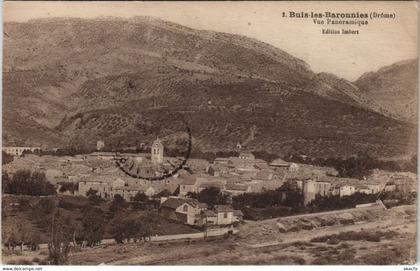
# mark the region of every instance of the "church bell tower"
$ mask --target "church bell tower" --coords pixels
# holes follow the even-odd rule
[[[164,147],[162,143],[158,137],[153,143],[151,149],[151,160],[153,164],[162,164],[163,162],[163,157]]]

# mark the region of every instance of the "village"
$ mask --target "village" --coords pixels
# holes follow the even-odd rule
[[[388,238],[396,227],[406,225],[398,238],[410,238],[413,231],[413,209],[417,191],[416,174],[409,172],[392,172],[377,168],[361,178],[341,177],[335,168],[288,161],[278,158],[268,161],[258,158],[239,144],[236,146],[237,156],[217,157],[212,161],[205,159],[165,156],[164,140],[157,138],[151,143],[149,153],[103,151],[105,144],[101,139],[96,143],[96,151],[87,154],[65,155],[43,154],[38,147],[3,147],[3,155],[8,155],[7,163],[3,164],[3,191],[2,218],[4,222],[2,231],[4,260],[11,263],[46,264],[50,262],[79,264],[93,259],[94,264],[119,264],[124,262],[147,264],[170,262],[173,257],[181,259],[186,263],[206,263],[208,253],[192,258],[185,255],[195,250],[214,250],[214,245],[233,249],[228,253],[254,253],[263,260],[267,254],[259,255],[261,250],[275,257],[284,258],[287,263],[324,262],[325,256],[310,250],[313,242],[335,232],[347,231],[355,239],[378,240]],[[353,253],[349,259],[359,258],[361,263],[381,263],[382,259],[374,258],[381,254],[382,242],[372,250],[373,262],[362,253],[358,256]],[[285,253],[292,253],[295,246],[299,247],[298,256],[276,256],[278,246],[286,247]],[[232,259],[222,254],[215,254],[215,259],[207,263],[231,263]],[[329,263],[342,263],[341,254],[350,252],[344,247],[336,251],[338,258],[328,258]],[[129,254],[122,262],[106,253],[118,255],[122,245]],[[413,255],[404,253],[404,256],[392,255],[389,261],[403,260]],[[141,253],[153,258],[149,261],[137,260],[139,247]],[[188,245],[184,254],[176,256],[178,246]],[[278,262],[277,258],[268,258],[264,262]],[[22,186],[21,181],[30,186],[33,192]],[[301,244],[308,247],[307,253],[303,253]],[[52,252],[66,258],[54,258]],[[24,226],[14,227],[19,220]],[[45,250],[49,251],[48,258],[44,258]],[[58,233],[50,230],[62,227]],[[350,243],[355,249],[358,243]],[[354,228],[362,233],[353,233]]]
[[[239,157],[218,157],[212,162],[202,159],[188,159],[187,164],[188,170],[183,170],[161,180],[154,180],[129,176],[115,164],[115,152],[102,152],[104,141],[97,141],[97,151],[90,154],[58,157],[49,155],[23,154],[24,150],[34,152],[40,148],[3,147],[3,151],[14,156],[14,160],[3,167],[4,171],[11,175],[19,170],[26,169],[44,172],[48,181],[56,186],[58,193],[86,197],[93,191],[100,197],[106,200],[112,200],[117,194],[129,202],[140,192],[148,197],[164,195],[159,199],[161,214],[169,219],[195,226],[218,226],[233,225],[243,220],[242,210],[236,210],[229,204],[210,206],[191,197],[206,189],[216,188],[231,201],[232,197],[252,193],[258,193],[279,189],[286,183],[293,183],[303,195],[303,206],[308,205],[318,197],[338,196],[343,197],[350,196],[356,193],[369,195],[384,192],[398,192],[412,193],[416,191],[416,174],[404,172],[392,173],[377,169],[370,176],[366,176],[363,180],[337,177],[337,172],[332,168],[314,166],[289,162],[279,159],[268,162],[257,158],[250,152],[242,151],[239,145]],[[125,161],[131,161],[131,168],[136,165],[138,171],[148,172],[150,176],[159,176],[159,169],[170,168],[180,157],[164,157],[164,145],[158,138],[152,144],[150,154],[119,154],[126,157]],[[78,190],[68,191],[59,188],[68,182],[77,185]],[[287,192],[281,195],[286,198]]]

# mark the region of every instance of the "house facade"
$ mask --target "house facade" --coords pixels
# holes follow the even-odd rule
[[[194,199],[186,199],[170,197],[165,200],[161,201],[160,211],[163,216],[169,219],[181,222],[190,225],[199,225],[201,221],[201,212],[207,209],[207,204],[201,203]]]
[[[230,225],[236,222],[242,221],[243,215],[241,211],[235,210],[230,205],[217,205],[212,209],[208,208],[207,204],[199,202],[196,199],[173,197],[163,198],[161,200],[160,213],[168,219],[178,221],[189,225],[198,226],[219,226]]]
[[[22,155],[24,151],[28,151],[32,152],[39,151],[42,149],[39,147],[2,147],[2,150],[6,153],[10,155],[16,156],[20,156]]]

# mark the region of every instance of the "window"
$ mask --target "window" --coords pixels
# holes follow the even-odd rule
[[[224,217],[225,219],[228,218],[228,213],[224,213]]]
[[[188,212],[188,205],[184,205],[183,208],[183,212]]]

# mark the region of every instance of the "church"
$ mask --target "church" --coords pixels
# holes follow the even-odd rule
[[[151,161],[154,165],[161,164],[163,163],[164,155],[164,147],[160,139],[158,137],[153,143],[151,147]]]

